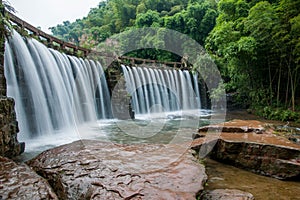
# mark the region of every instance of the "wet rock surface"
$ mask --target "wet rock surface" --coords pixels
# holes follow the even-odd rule
[[[18,164],[7,158],[0,157],[0,199],[23,199],[58,199],[56,195],[51,188],[48,183],[44,179],[39,176],[26,165],[24,164]]]
[[[236,133],[250,133],[248,132],[262,133],[264,130],[265,132],[264,123],[261,122],[256,120],[231,120],[233,121],[226,122],[222,124],[219,124],[206,126],[199,128],[198,132],[200,133],[209,131],[220,130],[223,132]]]
[[[16,118],[16,115],[14,109],[14,101],[12,98],[4,97],[0,97],[0,156],[3,156],[11,158],[20,154],[24,151],[25,145],[24,143],[19,143],[17,137],[17,133],[19,132],[18,125]]]
[[[273,145],[268,145],[256,143],[238,142],[227,140],[219,140],[217,144],[211,154],[211,158],[245,169],[264,175],[271,176],[275,178],[281,179],[285,179],[300,180],[300,150]]]
[[[193,156],[191,150],[184,145],[124,145],[100,142],[98,141],[83,140],[55,148],[44,152],[32,160],[27,162],[35,171],[46,179],[54,189],[60,199],[165,199],[196,199],[196,195],[200,193],[207,178],[205,171],[204,166],[200,165]]]
[[[217,189],[210,191],[206,191],[202,197],[202,200],[254,200],[254,196],[251,194],[250,193],[239,190],[233,189]]]
[[[290,141],[286,138],[277,136],[272,134],[272,130],[266,129],[264,123],[253,120],[234,120],[232,121],[217,125],[212,125],[212,129],[209,127],[204,127],[208,132],[200,131],[201,137],[195,140],[192,145],[194,150],[201,152],[205,148],[211,148],[210,157],[216,160],[264,175],[285,180],[285,179],[300,181],[300,146]],[[234,132],[224,132],[216,133],[217,127],[221,130],[225,128],[226,131],[231,130]],[[239,125],[242,127],[239,132]],[[252,129],[252,133],[248,131]]]

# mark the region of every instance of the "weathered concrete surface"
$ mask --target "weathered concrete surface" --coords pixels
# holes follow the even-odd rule
[[[16,120],[16,117],[14,109],[14,100],[10,98],[4,97],[0,97],[0,156],[3,156],[11,158],[20,154],[24,151],[24,143],[19,143],[17,139],[17,134],[19,130],[18,128],[18,124]]]
[[[201,199],[204,200],[254,200],[254,196],[252,194],[238,190],[234,189],[215,189],[217,190],[207,191],[205,192]]]
[[[220,130],[224,124],[217,125],[213,125],[211,130],[208,126],[207,128],[208,132],[201,131],[200,133],[202,137],[195,140],[192,145],[192,148],[198,151],[206,145],[211,147],[210,157],[219,161],[223,162],[261,174],[281,179],[287,179],[300,180],[300,146],[290,141],[286,138],[277,136],[272,134],[272,130],[266,129],[262,122],[254,121],[253,120],[247,121],[236,120],[232,122],[225,123],[225,130],[231,130],[234,132],[222,132],[216,135],[215,131],[219,125]],[[241,131],[237,131],[239,128],[239,124],[242,126]],[[253,130],[253,132],[246,132],[243,130]],[[230,126],[234,123],[234,127]]]
[[[26,165],[24,164],[17,164],[8,158],[0,157],[0,199],[12,199],[16,200],[18,199],[22,200],[27,199],[58,199],[57,197],[49,185],[44,179],[39,176]]]
[[[156,199],[196,199],[196,195],[202,191],[207,178],[204,167],[196,161],[191,152],[186,146],[174,145],[124,145],[100,142],[98,141],[82,140],[46,151],[27,163],[39,174],[49,181],[60,199]]]

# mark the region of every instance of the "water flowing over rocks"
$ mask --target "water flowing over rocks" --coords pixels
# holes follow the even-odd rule
[[[209,126],[199,129],[199,136],[194,136],[195,139],[192,148],[200,152],[203,145],[211,146],[212,150],[209,155],[213,159],[264,175],[284,180],[293,180],[300,181],[300,146],[290,141],[286,138],[277,136],[272,133],[272,129],[267,128],[268,126],[262,122],[251,120],[233,120],[222,124]],[[223,130],[220,134],[216,134],[216,130]]]
[[[207,176],[203,165],[199,164],[192,154],[192,151],[184,145],[152,145],[148,144],[136,145],[126,145],[98,142],[100,141],[82,140],[48,150],[42,153],[35,158],[27,162],[36,172],[47,180],[56,192],[60,199],[161,199],[196,199],[196,195],[200,194],[206,181]]]
[[[205,192],[203,196],[202,195],[202,200],[239,200],[254,200],[254,196],[252,194],[238,190],[234,189],[218,189],[214,190]]]
[[[24,164],[18,164],[7,158],[0,157],[0,199],[15,199],[13,200],[22,199],[54,199],[54,200],[58,199],[56,195],[52,189],[46,181],[32,170],[28,166]]]

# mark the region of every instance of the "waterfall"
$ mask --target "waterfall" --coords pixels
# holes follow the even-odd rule
[[[198,84],[198,74],[192,74],[186,70],[164,69],[141,67],[134,67],[122,66],[123,73],[125,79],[127,92],[132,96],[132,104],[136,114],[147,114],[159,112],[167,112],[183,110],[201,109],[200,94]]]
[[[15,99],[17,117],[21,134],[25,138],[31,138],[42,135],[50,134],[67,129],[76,129],[77,125],[102,119],[111,118],[110,97],[104,73],[100,63],[63,54],[53,49],[48,48],[41,43],[34,39],[30,38],[25,39],[14,30],[12,36],[6,41],[5,48],[5,74],[7,81],[7,94]]]

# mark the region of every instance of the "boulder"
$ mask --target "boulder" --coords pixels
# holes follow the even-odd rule
[[[13,200],[22,199],[58,199],[56,195],[53,191],[47,182],[47,181],[38,175],[25,164],[18,164],[8,158],[0,157],[0,199],[15,199]]]
[[[207,179],[204,166],[198,163],[193,155],[191,150],[185,145],[151,145],[147,144],[133,145],[125,145],[86,140],[81,140],[46,151],[42,153],[35,158],[27,162],[35,171],[46,179],[54,189],[60,199],[162,199],[196,199],[196,196],[203,190],[203,186]]]
[[[233,189],[216,189],[214,190],[205,192],[202,197],[202,200],[254,200],[254,196],[250,193],[239,190]]]

